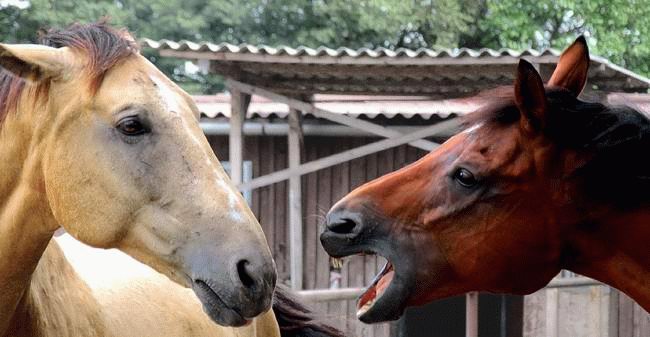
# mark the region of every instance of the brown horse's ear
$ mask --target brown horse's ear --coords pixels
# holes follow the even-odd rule
[[[558,62],[557,66],[550,79],[547,85],[561,87],[567,89],[577,97],[581,93],[585,86],[587,79],[590,61],[588,48],[586,40],[584,36],[579,36],[576,41],[563,52]]]
[[[45,78],[50,78],[60,76],[68,69],[72,58],[71,52],[68,47],[57,48],[41,45],[20,44],[16,45],[8,44],[0,44],[0,66],[17,76],[34,81],[39,81]]]
[[[537,130],[543,127],[545,119],[547,102],[546,98],[544,85],[540,76],[532,64],[522,59],[518,65],[517,74],[515,82],[515,102],[522,114],[521,122],[523,128],[527,131],[532,131]]]

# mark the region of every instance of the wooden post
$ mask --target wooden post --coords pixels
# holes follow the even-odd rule
[[[291,286],[293,290],[301,290],[303,282],[303,237],[301,187],[301,174],[292,174],[289,179],[289,214],[290,236],[290,264]],[[295,169],[299,167],[301,163],[301,155],[302,149],[301,145],[303,140],[301,120],[301,112],[291,108],[288,118],[289,127],[288,138],[288,162],[289,169]]]
[[[234,185],[238,185],[242,183],[243,170],[243,126],[249,103],[250,103],[250,95],[243,93],[236,89],[230,88],[231,102],[230,132],[229,135],[229,160],[231,167],[231,179]]]
[[[478,300],[479,292],[471,292],[466,294],[466,337],[478,337]]]

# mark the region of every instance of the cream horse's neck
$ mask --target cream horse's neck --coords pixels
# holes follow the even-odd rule
[[[0,132],[0,206],[0,308],[0,335],[11,336],[45,335],[40,331],[62,330],[59,335],[79,335],[79,331],[84,331],[83,335],[98,335],[94,331],[102,327],[98,319],[97,306],[84,283],[77,277],[57,246],[51,239],[57,224],[47,202],[42,173],[42,151],[47,131],[37,125],[49,121],[47,111],[38,110],[42,115],[36,118],[31,111],[19,111],[8,115]],[[73,307],[81,314],[67,318],[61,307]],[[23,98],[19,106],[33,106]]]
[[[24,296],[19,304],[18,310],[7,335],[16,336],[111,336],[104,326],[103,316],[99,305],[88,287],[76,274],[64,256],[55,240],[51,240],[40,260]]]

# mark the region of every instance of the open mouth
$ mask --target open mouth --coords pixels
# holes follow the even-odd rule
[[[371,283],[358,298],[357,303],[357,310],[356,314],[358,319],[366,323],[373,323],[397,319],[401,314],[403,310],[405,302],[408,296],[408,289],[411,287],[405,287],[406,282],[398,275],[392,262],[387,261],[381,271],[376,275]],[[335,258],[333,263],[342,263],[341,258]]]
[[[253,320],[245,318],[238,310],[227,305],[225,302],[209,284],[208,282],[196,279],[193,283],[193,290],[201,302],[205,311],[212,320],[221,325],[238,327],[245,326],[251,323]]]
[[[382,297],[385,293],[387,288],[389,287],[395,275],[394,268],[390,262],[386,262],[385,266],[382,269],[375,277],[370,285],[359,298],[357,304],[357,317],[360,318],[370,310]]]

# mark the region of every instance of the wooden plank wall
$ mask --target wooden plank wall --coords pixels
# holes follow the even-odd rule
[[[594,286],[580,286],[560,288],[545,288],[525,297],[523,337],[542,337],[546,336],[569,337],[645,337],[650,336],[650,314],[624,294],[606,285],[598,285]]]
[[[333,204],[351,190],[370,180],[402,167],[425,155],[425,151],[405,145],[360,158],[303,176],[303,185],[304,265],[303,285],[305,289],[324,289],[330,286],[329,257],[320,245],[319,237],[326,213]],[[279,281],[288,284],[289,275],[288,222],[287,182],[280,182],[254,191],[252,197],[252,209],[262,225],[276,262],[279,275]],[[252,161],[253,177],[258,177],[287,167],[287,137],[245,137],[244,160]],[[331,323],[347,331],[350,336],[388,337],[390,328],[388,324],[369,326],[360,323],[355,319],[356,305],[354,300],[316,304],[314,308],[320,312],[327,312],[327,317]],[[375,141],[378,138],[361,138],[305,137],[303,161],[310,161]],[[341,287],[361,287],[367,285],[383,265],[385,259],[372,256],[347,258],[342,270]],[[224,136],[211,136],[209,140],[219,160],[228,160],[228,139]]]
[[[618,325],[616,331],[611,335],[617,335],[617,337],[645,337],[650,336],[650,313],[646,312],[641,306],[637,304],[629,297],[623,293],[617,291],[618,297],[618,312],[615,313],[618,321]]]

